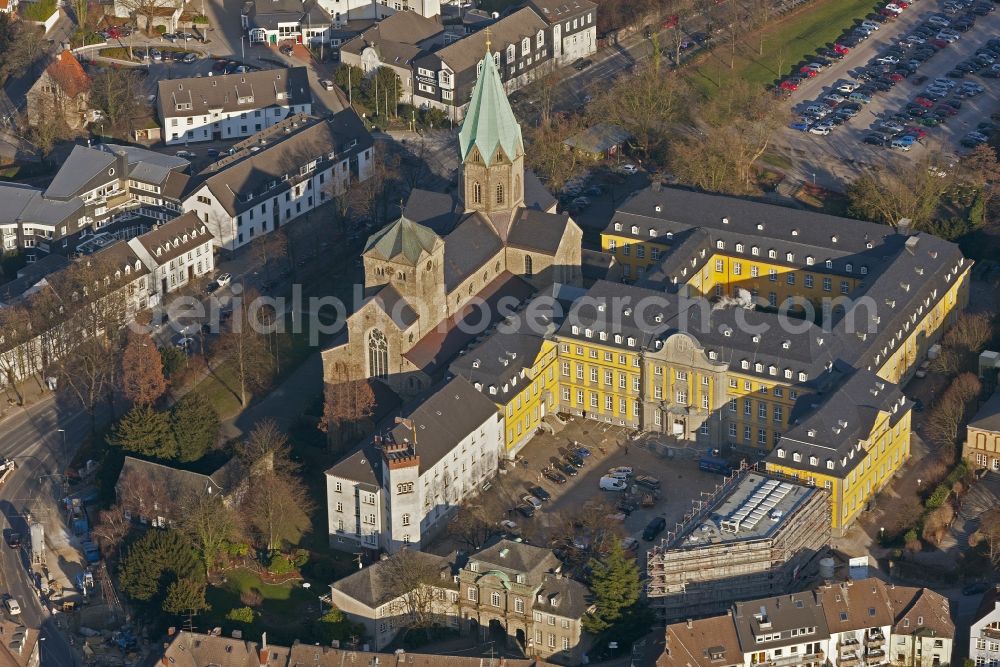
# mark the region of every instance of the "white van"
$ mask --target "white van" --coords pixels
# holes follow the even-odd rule
[[[623,491],[627,486],[625,481],[608,476],[604,476],[600,478],[599,486],[601,490],[610,491]]]
[[[13,616],[19,615],[21,613],[21,609],[18,602],[15,598],[11,597],[7,597],[4,602],[10,615]]]

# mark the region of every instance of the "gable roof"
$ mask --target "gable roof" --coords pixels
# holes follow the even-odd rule
[[[567,213],[556,214],[530,208],[525,208],[519,210],[508,236],[508,245],[526,249],[536,250],[552,254],[556,252],[565,234],[567,228],[572,224]]]
[[[332,118],[320,119],[302,114],[292,116],[236,145],[237,152],[209,166],[188,184],[186,196],[190,196],[203,185],[207,185],[222,207],[233,217],[290,188],[290,181],[283,180],[285,175],[300,177],[299,167],[311,160],[326,161],[331,153],[335,154],[334,160],[344,160],[346,151],[358,152],[372,146],[372,139],[353,109],[346,109],[335,114]],[[261,143],[266,143],[265,148],[260,148]],[[269,189],[273,182],[276,189]],[[247,200],[246,195],[255,195]]]
[[[561,21],[568,17],[578,16],[581,13],[597,8],[597,5],[589,0],[529,0],[528,4],[532,7],[547,21],[553,24]]]
[[[895,624],[892,631],[895,634],[909,635],[926,633],[944,638],[954,638],[955,628],[948,599],[942,595],[929,589],[900,586],[891,586],[888,591],[895,615]]]
[[[453,449],[463,439],[497,414],[497,407],[493,402],[478,391],[464,377],[456,377],[442,386],[433,388],[421,401],[409,407],[406,415],[413,426],[413,430],[400,423],[390,430],[389,437],[399,443],[416,438],[415,452],[420,458],[419,470],[421,474],[430,469]]]
[[[391,565],[388,561],[400,557],[396,554],[372,564],[334,582],[330,587],[372,609],[376,608],[400,596],[401,593],[391,580]],[[451,566],[455,556],[444,557],[413,549],[406,549],[407,556],[416,560],[420,566],[442,570]],[[453,580],[450,576],[435,584],[443,587],[454,588]]]
[[[986,431],[1000,431],[1000,391],[997,391],[984,403],[980,407],[973,418],[968,424],[968,428],[973,429],[978,429]]]
[[[398,12],[373,25],[341,46],[341,51],[359,55],[368,47],[374,48],[379,55],[379,59],[385,64],[398,66],[408,64],[415,57],[426,52],[418,44],[443,32],[443,28],[439,16],[428,18],[414,12]]]
[[[309,104],[313,102],[305,66],[280,69],[273,69],[208,77],[193,77],[177,79],[163,79],[158,82],[157,104],[160,118],[164,119],[176,116],[189,116],[203,114],[216,109],[229,112],[251,110],[274,106],[287,106]],[[191,108],[177,109],[177,104],[191,104]]]
[[[46,68],[46,72],[57,82],[65,95],[71,98],[89,91],[91,85],[91,81],[79,62],[70,51],[66,50],[59,54],[53,62]]]
[[[719,667],[723,665],[743,665],[743,656],[732,617],[728,615],[712,617],[668,625],[666,629],[666,649],[657,660],[656,667]]]
[[[826,584],[818,589],[822,607],[830,633],[889,626],[893,625],[894,617],[892,607],[884,582],[876,578],[868,578],[860,580]]]
[[[546,28],[546,22],[530,7],[524,7],[489,25],[491,46],[495,53],[501,47],[520,42],[525,37],[534,38],[538,32]],[[486,52],[486,33],[482,29],[435,52],[435,57],[440,59],[451,71],[458,75],[475,68]],[[478,12],[466,11],[466,18],[473,16]],[[487,16],[486,21],[492,20]],[[463,156],[467,154],[463,149]]]
[[[44,192],[45,198],[71,198],[99,172],[112,166],[116,160],[116,156],[111,153],[80,145],[76,145],[64,161],[59,170]]]
[[[473,214],[468,216],[450,233],[445,237],[444,266],[444,280],[446,292],[450,292],[456,288],[466,279],[486,264],[489,259],[493,257],[503,249],[503,244],[492,225],[481,214]]]
[[[118,479],[118,485],[133,475],[156,483],[169,492],[176,499],[180,499],[186,494],[217,493],[226,494],[232,492],[242,483],[243,477],[242,463],[235,456],[210,475],[180,469],[164,464],[126,456],[123,467]]]
[[[488,53],[481,60],[482,68],[459,132],[460,158],[463,162],[469,157],[473,147],[477,148],[484,162],[488,165],[493,162],[499,147],[510,160],[524,152],[520,127],[510,105],[492,54]],[[466,40],[461,40],[439,52],[440,58],[445,59],[445,52]],[[531,9],[523,9],[514,14],[525,12],[535,15]]]
[[[825,616],[815,591],[803,592],[735,603],[733,619],[740,645],[745,653],[793,644],[797,644],[803,641],[800,636],[791,636],[790,630],[808,627],[816,628],[810,636],[818,640],[829,638],[829,633]],[[779,636],[766,642],[758,642],[757,637],[766,635]]]
[[[100,144],[97,149],[113,155],[124,152],[126,156],[129,178],[142,181],[148,183],[163,184],[173,175],[188,177],[179,173],[191,164],[188,160],[172,155],[163,154],[135,146],[114,144]]]

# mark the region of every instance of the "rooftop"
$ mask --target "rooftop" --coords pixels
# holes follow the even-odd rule
[[[814,487],[787,481],[756,472],[749,472],[732,489],[716,498],[703,521],[694,523],[686,530],[678,534],[672,543],[664,543],[664,549],[691,549],[723,543],[764,539],[774,536],[782,529],[799,507],[815,494],[822,492]]]
[[[997,391],[984,403],[980,407],[973,418],[967,426],[971,429],[977,429],[987,431],[1000,432],[1000,391]]]
[[[525,152],[519,124],[513,112],[492,55],[484,47],[481,63],[481,70],[459,132],[460,158],[463,162],[469,157],[473,147],[477,148],[484,163],[488,165],[498,158],[497,153],[498,148],[502,150],[507,159],[511,160]],[[441,50],[438,54],[445,61],[445,53],[471,39],[474,35]],[[508,19],[525,12],[535,15],[530,9],[525,8],[511,15]],[[504,19],[493,27],[500,26]]]
[[[159,80],[157,102],[159,118],[205,114],[212,110],[229,111],[253,110],[273,106],[286,106],[310,104],[312,99],[305,66],[280,69],[272,69],[225,75]]]

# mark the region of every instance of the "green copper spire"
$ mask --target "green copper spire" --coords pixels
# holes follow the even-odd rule
[[[508,100],[492,55],[488,50],[482,61],[481,73],[475,86],[469,106],[462,124],[459,137],[460,141],[461,158],[463,162],[467,159],[474,145],[477,148],[488,166],[492,161],[499,145],[510,159],[524,152],[520,128]]]

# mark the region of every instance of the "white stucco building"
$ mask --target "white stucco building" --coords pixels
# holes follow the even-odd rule
[[[418,548],[423,540],[445,524],[454,509],[467,498],[476,494],[495,475],[503,448],[503,417],[494,403],[462,377],[453,379],[408,410],[409,416],[384,436],[377,437],[326,472],[330,545],[343,550],[363,548],[393,552],[405,544]]]
[[[305,214],[345,191],[351,182],[367,180],[372,174],[373,140],[357,115],[350,107],[325,120],[303,115],[291,117],[234,146],[234,153],[223,157],[200,174],[204,178],[187,189],[182,205],[184,212],[194,212],[213,234],[217,248],[233,250]]]
[[[158,84],[157,103],[163,138],[166,144],[175,145],[204,141],[245,138],[270,127],[291,115],[312,112],[312,98],[305,66],[216,76],[160,80]]]
[[[969,659],[975,663],[977,667],[1000,667],[1000,587],[993,587],[984,594],[983,598],[970,626],[969,651]]]

